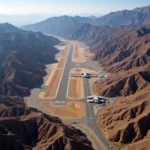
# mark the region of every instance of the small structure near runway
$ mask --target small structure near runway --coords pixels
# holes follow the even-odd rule
[[[75,75],[75,77],[81,77],[86,78],[97,77],[97,75],[93,75],[89,73],[85,72],[83,72],[83,73]]]
[[[98,77],[103,79],[108,77],[108,75],[106,74],[101,74],[99,75],[98,76]]]
[[[100,96],[92,95],[94,96],[89,96],[87,97],[87,101],[88,103],[92,103],[105,104],[107,100]]]

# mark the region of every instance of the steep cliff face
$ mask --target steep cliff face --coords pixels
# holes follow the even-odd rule
[[[99,80],[96,84],[95,82],[94,89],[95,93],[99,94],[97,95],[102,95],[108,97],[126,96],[133,94],[144,89],[149,86],[150,86],[150,72],[148,70],[146,71],[139,72],[134,70],[133,72],[123,72],[112,75],[111,74],[107,80]]]
[[[46,74],[45,69],[45,64],[52,62],[57,51],[54,47],[54,45],[58,44],[59,42],[60,41],[55,38],[46,36],[39,32],[38,33],[28,32],[19,29],[9,24],[0,24],[0,86],[0,94],[7,95],[22,95],[20,96],[29,95],[30,93],[30,89],[31,89],[41,84],[43,80],[42,77]]]
[[[60,149],[65,150],[81,150],[85,149],[89,150],[93,150],[91,143],[87,138],[85,134],[84,134],[79,130],[75,129],[74,127],[68,126],[62,123],[60,119],[53,117],[47,115],[35,109],[31,108],[26,108],[24,103],[23,98],[19,97],[9,96],[0,96],[0,145],[1,149],[10,149],[14,150],[18,149],[23,150],[29,150],[33,149],[40,150],[38,149],[48,150],[46,149],[56,150]]]
[[[91,51],[96,54],[93,58],[93,59],[100,62],[107,71],[112,72],[116,72],[124,70],[128,70],[133,68],[143,66],[149,64],[150,60],[150,33],[149,31],[150,27],[148,26],[140,28],[136,27],[127,26],[117,27],[98,27],[87,24],[83,25],[78,27],[73,31],[71,33],[69,30],[65,37],[67,37],[75,40],[79,40],[83,41],[90,46],[91,46]]]
[[[124,143],[134,143],[144,139],[148,138],[150,126],[149,122],[150,112],[150,92],[149,94],[150,87],[147,87],[147,88],[125,98],[126,97],[120,97],[115,104],[109,106],[98,113],[98,115],[99,123],[104,126],[104,131],[108,139],[111,141],[119,142]]]
[[[55,35],[64,36],[68,34],[67,30],[68,31],[70,31],[72,33],[78,25],[82,25],[86,23],[88,24],[105,27],[106,26],[117,27],[123,25],[141,26],[144,25],[149,24],[150,20],[150,6],[146,6],[146,7],[139,8],[132,10],[124,10],[110,13],[100,17],[86,17],[74,16],[76,17],[68,16],[52,17],[38,23],[33,24],[24,26],[22,28],[26,30],[36,31],[40,31],[44,33],[57,34]]]
[[[113,142],[127,144],[131,144],[124,149],[136,149],[140,150],[145,149],[149,150],[149,145],[150,137],[149,139],[150,121],[149,123],[150,115],[150,92],[149,94],[150,86],[150,29],[149,25],[142,27],[125,26],[117,27],[98,27],[87,24],[80,26],[76,27],[74,31],[70,32],[68,29],[68,34],[64,35],[70,39],[80,40],[83,41],[90,46],[90,50],[95,54],[92,60],[98,61],[102,65],[104,72],[108,73],[108,77],[105,79],[101,79],[97,81],[94,85],[94,92],[98,95],[102,95],[108,97],[114,97],[118,100],[114,103],[102,109],[98,113],[97,118],[101,127],[103,128],[104,133],[109,140]]]

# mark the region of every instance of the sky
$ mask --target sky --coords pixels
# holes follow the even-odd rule
[[[110,12],[119,10],[128,9],[132,9],[138,7],[147,6],[145,5],[150,5],[150,0],[0,0],[0,14],[32,14],[49,15],[47,14],[56,15],[62,15],[66,14],[67,15],[86,14],[106,14]]]

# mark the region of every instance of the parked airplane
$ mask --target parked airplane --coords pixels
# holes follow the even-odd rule
[[[91,77],[91,74],[85,72],[78,75],[75,75],[75,77],[78,77],[89,78]]]
[[[85,72],[81,74],[84,78],[90,78],[91,76],[91,74]]]
[[[87,102],[90,103],[97,103],[101,104],[106,103],[106,101],[103,97],[94,95],[95,96],[88,96],[87,98]]]

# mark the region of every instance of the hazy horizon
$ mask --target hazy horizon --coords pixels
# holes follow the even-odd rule
[[[91,16],[95,16],[97,17],[113,12],[126,9],[131,10],[138,7],[142,7],[146,6],[150,4],[149,0],[131,0],[133,1],[128,0],[124,1],[114,0],[104,0],[106,1],[98,0],[81,0],[83,1],[78,0],[74,1],[66,0],[54,0],[56,1],[48,0],[42,0],[44,1],[36,0],[23,0],[19,1],[15,0],[7,0],[3,1],[0,1],[0,23],[8,22],[12,24],[20,26],[21,25],[36,23],[51,17],[66,15],[73,16],[79,15],[80,16],[86,16],[84,17]]]
[[[131,0],[133,1],[127,0],[126,1],[112,0],[114,1],[110,0],[84,0],[80,1],[80,0],[73,1],[67,0],[54,0],[56,1],[48,0],[42,0],[44,1],[36,0],[24,0],[20,1],[14,0],[7,0],[3,1],[0,1],[0,14],[9,15],[32,15],[36,14],[44,16],[51,15],[67,15],[86,14],[91,14],[89,15],[96,14],[103,14],[103,15],[113,11],[117,11],[125,9],[129,9],[129,10],[133,9],[137,7],[143,7],[149,5],[150,5],[150,4],[149,0]]]

